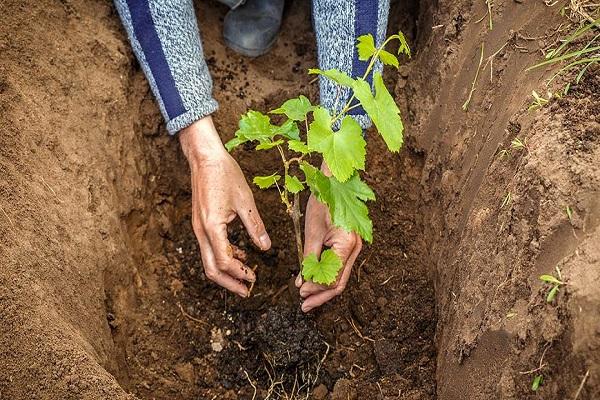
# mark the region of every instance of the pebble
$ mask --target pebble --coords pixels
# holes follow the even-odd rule
[[[313,391],[313,398],[316,400],[321,400],[325,399],[328,393],[328,389],[327,388],[324,384],[319,384]]]

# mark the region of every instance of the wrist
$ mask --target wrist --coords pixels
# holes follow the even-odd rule
[[[219,158],[228,153],[227,152],[213,123],[210,115],[194,122],[194,123],[180,131],[179,136],[179,140],[184,154],[190,164],[205,161],[212,159]]]

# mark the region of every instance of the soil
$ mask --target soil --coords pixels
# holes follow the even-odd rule
[[[239,222],[230,226],[230,240],[246,252],[249,264],[257,267],[258,280],[251,298],[241,300],[206,280],[189,219],[191,196],[188,168],[175,139],[168,137],[151,94],[110,3],[98,1],[7,1],[0,8],[0,399],[408,399],[600,399],[600,177],[600,68],[592,69],[567,95],[534,112],[528,112],[531,90],[540,91],[552,68],[523,72],[542,57],[539,49],[553,45],[562,16],[542,2],[494,2],[493,29],[476,21],[487,12],[485,2],[394,2],[388,31],[404,30],[416,53],[398,73],[388,72],[385,82],[394,89],[407,126],[407,144],[399,155],[388,154],[380,137],[369,131],[366,179],[379,198],[371,207],[375,243],[363,249],[345,293],[309,315],[301,313],[290,280],[298,271],[291,224],[274,191],[255,191],[255,199],[274,244],[266,254],[255,250]],[[317,63],[308,3],[295,1],[287,7],[281,37],[268,55],[250,61],[225,48],[219,31],[227,8],[211,1],[196,3],[205,50],[220,107],[214,118],[225,141],[233,136],[239,116],[249,107],[264,111],[301,92],[316,102],[319,88],[304,71]],[[233,152],[248,177],[278,167],[275,155],[246,148]],[[537,277],[554,272],[557,266],[565,282],[553,304],[544,301],[548,288]],[[476,71],[482,41],[486,57],[501,49],[482,71],[467,112],[461,111]],[[537,374],[545,379],[537,392],[530,389]],[[515,137],[527,143],[524,149],[510,149]]]

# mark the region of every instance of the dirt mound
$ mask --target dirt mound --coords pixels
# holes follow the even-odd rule
[[[543,3],[493,2],[493,29],[489,30],[485,3],[440,1],[393,5],[389,32],[401,29],[409,35],[416,51],[415,59],[385,80],[395,91],[407,125],[408,143],[400,155],[389,155],[379,138],[369,135],[368,181],[379,197],[371,212],[374,222],[374,245],[364,248],[345,294],[310,315],[300,313],[288,280],[297,270],[290,223],[274,191],[254,192],[274,245],[266,255],[256,251],[239,223],[230,228],[230,240],[248,253],[249,263],[257,266],[258,281],[249,300],[235,298],[206,280],[189,220],[190,194],[188,169],[175,140],[167,136],[158,111],[110,3],[70,1],[3,1],[0,12],[0,399],[116,399],[120,398],[207,399],[304,398],[327,399],[594,399],[600,397],[600,260],[600,149],[600,73],[592,67],[570,94],[528,113],[530,91],[541,89],[552,69],[524,73],[559,36],[555,32],[563,18]],[[304,72],[317,63],[308,4],[293,1],[287,12],[281,37],[270,54],[252,61],[235,55],[221,43],[220,25],[226,9],[213,2],[197,4],[207,58],[221,107],[215,119],[225,139],[231,138],[239,115],[249,107],[266,109],[302,92],[316,101],[319,88]],[[277,165],[277,158],[240,149],[234,154],[248,177]],[[559,271],[564,282],[552,304],[545,301],[548,289],[537,277]],[[485,56],[478,79],[473,83],[483,42]],[[536,375],[544,378],[537,393],[530,389]],[[461,107],[474,88],[466,113]]]

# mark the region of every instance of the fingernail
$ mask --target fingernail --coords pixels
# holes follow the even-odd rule
[[[301,310],[306,313],[309,312],[312,308],[309,307],[304,304],[301,306]]]
[[[264,234],[260,236],[259,241],[262,249],[265,250],[269,249],[271,245],[271,241],[267,233],[264,233]]]
[[[302,279],[300,273],[295,280],[295,285],[298,289],[299,288],[302,286]]]

